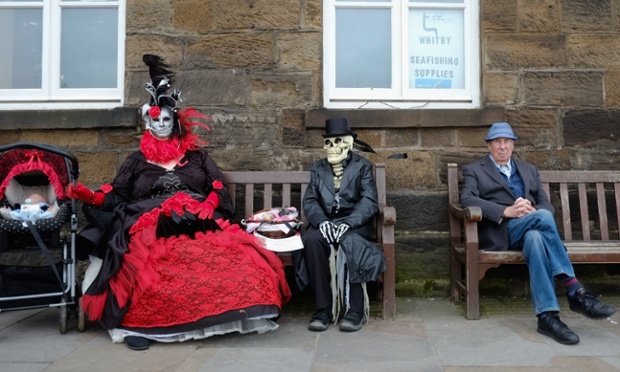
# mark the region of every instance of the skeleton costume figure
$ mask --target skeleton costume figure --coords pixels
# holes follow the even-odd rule
[[[176,106],[181,92],[166,93],[172,83],[172,73],[158,56],[146,55],[144,59],[152,79],[146,86],[152,100],[141,108],[146,129],[140,143],[140,149],[125,160],[111,184],[96,192],[80,184],[68,191],[69,195],[86,203],[85,213],[91,223],[79,235],[81,248],[87,247],[92,259],[84,283],[83,308],[90,320],[94,320],[108,330],[114,342],[125,342],[130,349],[141,350],[148,348],[151,341],[174,342],[199,339],[231,332],[264,332],[277,329],[278,325],[273,320],[291,296],[285,277],[281,261],[276,254],[265,249],[257,238],[246,232],[233,220],[234,210],[222,173],[205,148],[201,146],[204,142],[191,130],[195,125],[208,126],[190,119],[205,120],[205,116],[190,108],[179,110]]]
[[[351,151],[357,140],[345,117],[326,120],[325,147],[327,157],[314,163],[311,169],[311,180],[304,196],[304,209],[309,225],[302,237],[305,249],[294,252],[297,283],[302,290],[309,284],[314,293],[317,311],[310,321],[309,329],[313,331],[325,331],[329,323],[338,320],[342,305],[345,313],[339,325],[340,330],[350,332],[359,330],[368,319],[369,305],[365,282],[376,280],[377,275],[386,269],[383,253],[379,247],[368,240],[372,230],[372,219],[378,211],[377,194],[372,163]]]

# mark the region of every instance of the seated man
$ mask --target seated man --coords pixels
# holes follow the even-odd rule
[[[368,241],[372,228],[372,221],[378,210],[377,193],[372,164],[362,157],[350,151],[355,143],[365,144],[355,139],[356,135],[350,128],[346,117],[326,120],[325,148],[328,158],[314,162],[311,169],[311,179],[304,196],[304,209],[309,225],[302,237],[304,250],[296,255],[297,280],[302,289],[309,283],[314,292],[317,311],[310,321],[309,329],[313,331],[325,331],[329,323],[337,320],[340,304],[344,305],[345,314],[339,326],[340,331],[351,332],[359,330],[368,317],[369,309],[368,296],[365,289],[365,282],[376,280],[377,275],[385,270],[386,266],[382,251],[378,246]]]
[[[566,250],[561,240],[553,217],[554,209],[546,193],[543,189],[538,170],[534,165],[511,158],[517,137],[508,123],[500,122],[492,125],[485,140],[488,146],[489,153],[483,158],[463,167],[464,184],[461,193],[461,203],[463,207],[477,206],[482,209],[483,219],[479,225],[480,246],[488,250],[522,250],[529,270],[531,295],[538,321],[538,332],[549,337],[562,344],[576,344],[580,341],[579,337],[560,320],[558,300],[555,293],[554,278],[562,281],[566,288],[570,309],[593,319],[604,319],[615,313],[616,309],[589,293],[575,277],[574,271]]]

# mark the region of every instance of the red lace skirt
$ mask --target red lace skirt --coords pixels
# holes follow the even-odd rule
[[[164,245],[165,253],[150,262],[149,269],[155,274],[138,294],[133,296],[128,311],[120,325],[127,327],[145,328],[173,326],[193,322],[206,317],[258,305],[275,305],[281,308],[283,301],[280,288],[286,284],[272,265],[281,265],[277,257],[267,258],[275,254],[257,246],[254,237],[242,231],[237,232],[219,231],[218,232],[198,233],[194,240],[186,237],[161,239],[158,243]]]
[[[290,299],[291,293],[286,281],[282,263],[275,253],[265,249],[256,237],[221,219],[216,221],[221,230],[196,233],[194,238],[184,235],[178,237],[156,238],[157,222],[160,212],[170,216],[170,211],[193,201],[173,198],[157,209],[143,215],[131,229],[128,250],[122,257],[122,265],[116,274],[110,279],[108,289],[105,293],[84,296],[84,309],[91,320],[101,319],[107,296],[113,295],[120,308],[129,308],[120,325],[131,328],[151,328],[172,327],[195,322],[213,316],[237,311],[241,320],[245,316],[242,309],[259,306],[275,306],[279,308]]]

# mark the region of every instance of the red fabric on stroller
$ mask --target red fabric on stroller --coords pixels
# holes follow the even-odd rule
[[[45,175],[51,184],[58,199],[66,199],[65,189],[69,183],[69,179],[66,162],[65,158],[59,155],[47,152],[37,149],[25,149],[19,148],[6,151],[0,158],[0,177],[3,181],[0,185],[0,199],[2,199],[11,179],[23,175],[31,175],[39,172]]]

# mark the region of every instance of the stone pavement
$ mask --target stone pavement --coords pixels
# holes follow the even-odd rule
[[[482,318],[476,321],[465,321],[462,308],[442,298],[398,298],[398,315],[395,321],[384,321],[375,317],[358,333],[342,333],[335,326],[322,333],[309,332],[306,327],[312,311],[306,303],[292,303],[285,306],[278,330],[262,334],[232,334],[176,344],[155,344],[147,351],[133,351],[120,344],[113,344],[107,333],[94,323],[88,323],[85,332],[76,332],[74,320],[70,320],[69,331],[63,335],[59,333],[57,308],[0,313],[0,371],[20,372],[33,371],[91,371],[180,371],[308,371],[319,372],[352,371],[446,371],[450,372],[489,371],[620,371],[620,314],[606,320],[593,321],[563,309],[562,318],[581,338],[579,345],[565,346],[537,333],[535,320],[528,300],[487,298],[482,300]],[[620,308],[620,296],[605,299]]]

